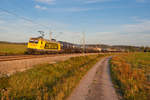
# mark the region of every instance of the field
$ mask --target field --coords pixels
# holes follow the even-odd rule
[[[24,54],[24,52],[25,52],[27,47],[25,47],[27,46],[23,44],[19,44],[7,43],[0,43],[0,55],[9,55],[20,54]]]
[[[107,55],[94,55],[77,57],[71,58],[68,60],[54,64],[45,64],[37,65],[32,69],[25,71],[26,72],[17,73],[9,77],[5,76],[1,78],[0,79],[0,98],[3,100],[7,99],[16,100],[23,100],[21,99],[28,100],[36,100],[34,99],[41,100],[63,100],[69,95],[73,88],[77,85],[79,81],[92,66],[103,57]]]
[[[149,100],[150,94],[150,53],[129,53],[127,54],[123,54],[116,56],[114,56],[110,62],[111,64],[111,69],[112,79],[114,83],[116,88],[117,88],[119,94],[120,93],[122,95],[123,99],[128,100]]]

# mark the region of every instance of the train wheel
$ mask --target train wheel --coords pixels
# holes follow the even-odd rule
[[[35,51],[32,49],[27,49],[27,54],[35,54]]]

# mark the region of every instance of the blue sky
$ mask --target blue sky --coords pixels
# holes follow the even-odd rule
[[[51,29],[53,32],[53,37],[59,40],[67,41],[75,43],[82,43],[82,32],[84,31],[86,34],[86,43],[98,43],[114,45],[127,45],[146,46],[150,46],[150,0],[0,0],[0,40],[3,41],[22,42],[26,42],[31,37],[35,37],[39,35],[37,31],[41,30],[46,33],[45,38],[49,38],[48,34]],[[33,22],[28,21],[24,19],[29,19]]]

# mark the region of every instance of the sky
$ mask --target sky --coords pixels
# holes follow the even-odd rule
[[[119,45],[123,45],[146,46],[150,46],[150,0],[0,0],[0,41],[23,42],[27,42],[30,37],[36,37],[40,35],[38,31],[45,31],[45,38],[49,39],[49,32],[51,31],[53,32],[52,36],[58,40],[66,41],[74,43],[82,43],[83,37],[83,32],[85,35],[86,43],[91,44],[98,44]]]

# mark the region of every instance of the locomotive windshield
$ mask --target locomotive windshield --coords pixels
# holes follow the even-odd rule
[[[34,43],[34,40],[29,40],[30,43]]]
[[[28,43],[36,43],[37,45],[38,41],[39,40],[32,39],[28,41],[30,42]]]

